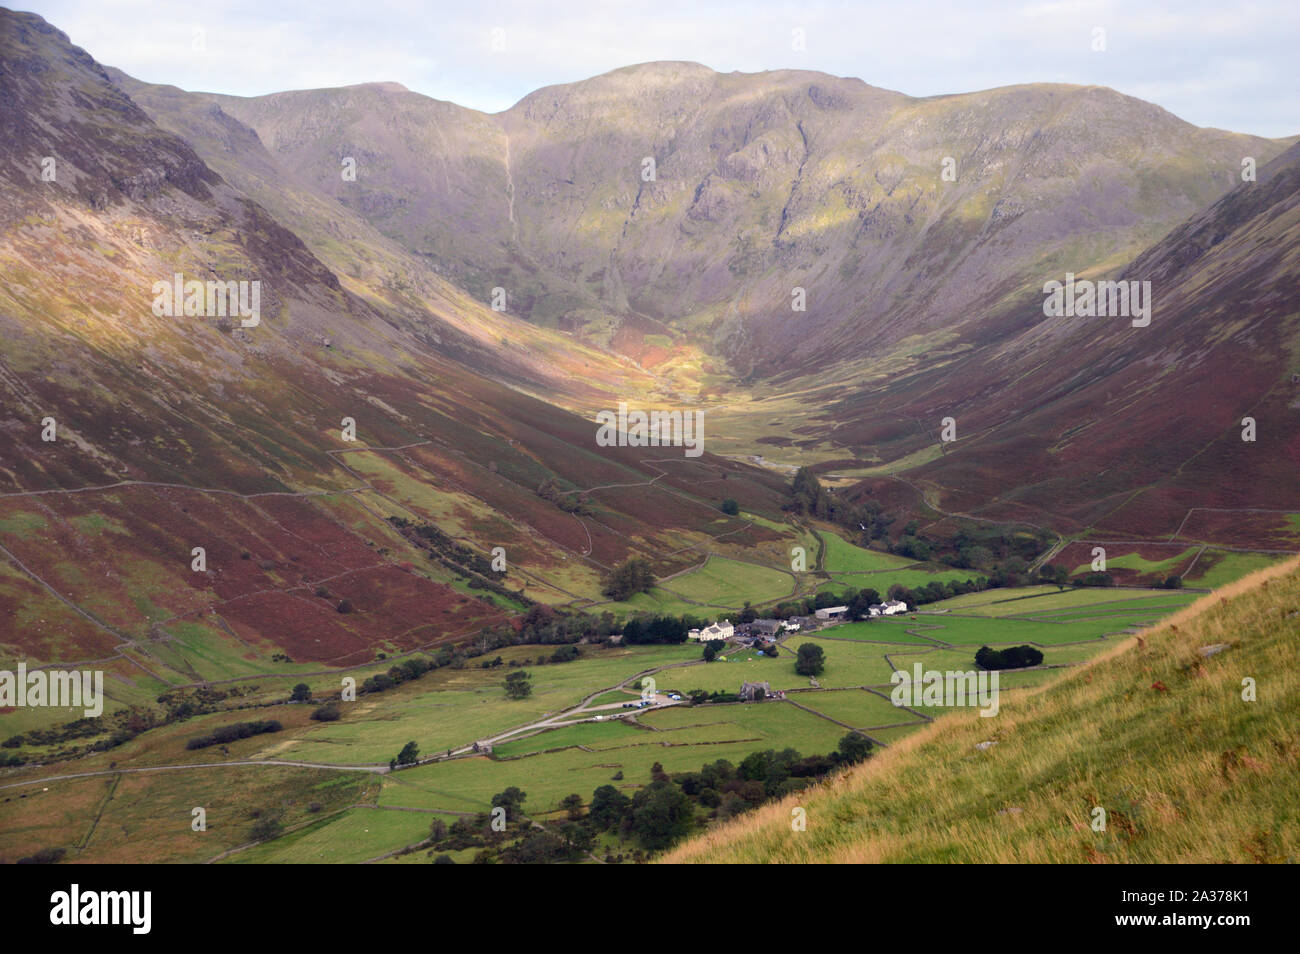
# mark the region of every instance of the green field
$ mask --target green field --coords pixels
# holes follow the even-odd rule
[[[756,749],[794,747],[804,754],[832,752],[845,729],[783,702],[660,709],[641,718],[651,729],[630,730],[636,734],[630,737],[615,725],[603,726],[617,742],[590,752],[575,748],[501,761],[485,758],[465,758],[402,771],[385,779],[380,805],[463,811],[487,811],[492,795],[516,784],[529,795],[525,809],[531,813],[553,811],[567,794],[578,793],[586,800],[599,785],[612,784],[629,791],[645,784],[656,761],[670,772],[697,770],[702,764],[724,758],[737,764]],[[623,780],[613,778],[622,771]]]
[[[776,690],[794,690],[787,701],[671,707],[635,714],[623,709],[566,718],[562,724],[496,744],[492,757],[462,757],[380,775],[283,766],[198,768],[61,783],[41,823],[0,810],[4,858],[50,844],[77,845],[86,835],[85,816],[105,804],[81,858],[129,850],[128,836],[158,811],[184,816],[186,804],[210,807],[210,838],[195,841],[181,828],[153,853],[168,860],[202,861],[247,843],[254,820],[267,811],[293,829],[266,843],[237,850],[222,861],[357,862],[373,860],[422,840],[435,813],[487,811],[493,795],[514,784],[528,792],[527,812],[537,816],[557,810],[561,799],[576,792],[586,801],[598,786],[611,783],[630,793],[646,783],[656,762],[670,772],[691,771],[720,758],[737,764],[755,750],[791,747],[806,755],[831,752],[850,725],[885,743],[902,739],[924,720],[888,700],[894,668],[970,671],[979,645],[1038,644],[1048,666],[1067,666],[1086,660],[1112,642],[1105,636],[1140,626],[1192,602],[1199,594],[1162,590],[1084,588],[1061,590],[1052,586],[984,591],[935,604],[898,618],[843,624],[785,638],[775,659],[738,647],[704,664],[699,645],[582,647],[583,658],[565,664],[538,664],[554,647],[521,645],[494,652],[505,664],[484,670],[481,656],[459,669],[444,667],[389,691],[363,695],[333,724],[310,721],[311,706],[277,704],[258,713],[284,722],[283,731],[190,752],[185,739],[249,716],[237,710],[200,715],[141,735],[108,752],[87,755],[78,769],[101,772],[116,764],[169,765],[261,758],[338,765],[385,765],[411,739],[425,757],[554,717],[594,695],[589,706],[634,700],[636,693],[614,688],[652,669],[659,691],[737,692],[743,682],[768,682]],[[160,644],[157,652],[183,654],[211,677],[251,675],[249,701],[278,702],[300,678],[321,699],[337,694],[339,675],[300,677],[221,651],[222,642],[202,623],[174,626],[177,644]],[[739,601],[775,582],[787,593],[793,578],[777,570],[714,557],[706,567],[672,582],[698,597]],[[1060,678],[1068,671],[1053,668],[999,675],[1001,689],[1014,693]],[[825,671],[814,681],[795,672],[795,650],[808,641],[825,652]],[[501,685],[512,661],[532,674],[532,696],[508,701]],[[879,555],[844,545],[834,557],[842,567],[847,554],[866,566]],[[927,573],[912,568],[862,572],[856,582],[880,573]],[[384,671],[392,661],[377,661],[355,675]],[[422,851],[394,861],[429,861]],[[275,792],[293,792],[292,798],[277,802]]]
[[[888,570],[895,570],[914,565],[916,561],[880,551],[863,549],[848,542],[836,534],[822,530],[820,535],[825,545],[825,551],[822,569],[832,574],[851,573],[870,573]]]
[[[721,608],[738,609],[746,602],[758,603],[773,601],[791,594],[795,584],[791,574],[767,567],[719,557],[711,557],[705,567],[671,580],[666,586],[670,591],[695,602]],[[694,613],[701,614],[708,611],[703,607],[697,607]]]
[[[1272,554],[1238,553],[1225,551],[1208,550],[1200,558],[1186,577],[1186,582],[1191,585],[1206,588],[1218,588],[1234,581],[1250,573],[1287,559],[1286,555]],[[1206,559],[1211,556],[1216,558],[1212,561]]]
[[[361,696],[338,722],[317,724],[292,740],[271,742],[264,754],[291,760],[345,764],[382,764],[393,758],[407,741],[415,740],[425,755],[456,748],[576,705],[594,689],[617,684],[646,669],[699,658],[698,646],[683,645],[632,647],[588,652],[590,656],[568,663],[524,667],[532,676],[533,694],[524,700],[507,700],[501,684],[509,668],[440,670],[381,694]],[[506,660],[531,657],[530,647],[513,647],[499,653]]]
[[[1200,547],[1191,546],[1178,554],[1159,561],[1148,560],[1135,553],[1128,553],[1106,559],[1107,567],[1131,569],[1143,574],[1169,574],[1188,560]],[[1072,575],[1086,574],[1091,571],[1091,563],[1084,563],[1072,570]]]
[[[790,698],[797,702],[848,726],[859,728],[915,721],[918,717],[894,706],[890,700],[874,693],[860,689],[828,690],[793,693]]]
[[[231,863],[358,863],[421,841],[428,836],[432,816],[424,813],[398,811],[359,806],[342,813],[313,823],[251,848],[235,853],[225,860]]]

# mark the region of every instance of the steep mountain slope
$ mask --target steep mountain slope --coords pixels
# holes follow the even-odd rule
[[[427,323],[432,312],[438,326],[427,329],[427,343],[445,354],[455,347],[454,357],[463,365],[499,377],[565,405],[587,409],[607,406],[609,397],[589,385],[604,383],[626,397],[654,385],[651,379],[626,363],[564,335],[530,324],[506,312],[495,311],[439,276],[428,258],[417,256],[375,230],[363,217],[331,198],[296,185],[292,171],[282,167],[263,147],[256,132],[224,112],[219,106],[172,87],[145,85],[111,68],[107,74],[161,126],[195,146],[213,170],[284,222],[292,222],[294,231],[339,278],[343,287],[387,309]]]
[[[1300,617],[1300,561],[1294,560],[1221,590],[1042,689],[1003,695],[998,716],[986,719],[971,709],[951,713],[839,779],[751,813],[679,847],[665,861],[721,863],[825,862],[1122,863],[1237,863],[1294,862],[1300,849],[1300,733],[1300,677],[1293,662]],[[806,831],[792,831],[792,809],[806,811]],[[1105,811],[1105,830],[1094,830],[1098,807]],[[1252,701],[1245,700],[1247,677],[1256,689]]]
[[[957,441],[907,475],[913,484],[932,488],[940,508],[994,516],[1054,514],[1059,529],[1098,528],[1128,534],[1176,534],[1191,508],[1262,508],[1280,511],[1300,507],[1300,271],[1300,146],[1294,146],[1260,170],[1258,182],[1246,182],[1156,243],[1113,278],[1151,283],[1151,325],[1139,328],[1123,317],[1043,317],[1041,293],[1005,310],[999,319],[1011,332],[996,349],[945,362],[827,408],[838,440],[851,447],[895,438],[893,457],[932,447],[940,418],[951,414],[960,424]],[[1221,525],[1194,530],[1189,539],[1238,540],[1241,546],[1259,546],[1262,528]],[[1254,441],[1242,440],[1246,416],[1257,422]],[[889,436],[887,420],[917,422]],[[891,493],[878,479],[862,489]],[[1015,468],[1014,486],[1006,486],[1009,466]]]
[[[710,456],[653,461],[640,449],[596,446],[596,424],[527,394],[540,390],[579,405],[611,406],[637,374],[616,360],[472,303],[434,275],[406,270],[401,251],[370,240],[347,216],[307,218],[313,230],[336,224],[334,262],[360,241],[372,252],[361,277],[343,279],[262,205],[204,163],[186,142],[153,123],[90,56],[34,14],[0,15],[0,373],[0,658],[37,665],[95,660],[108,671],[112,705],[151,699],[171,687],[274,673],[287,658],[345,667],[476,633],[488,624],[507,624],[529,604],[598,601],[601,572],[632,553],[644,553],[665,574],[699,562],[698,548],[723,531],[742,546],[764,532],[716,511],[723,495],[775,516],[783,495],[776,477]],[[157,314],[154,283],[184,279],[260,282],[260,322],[246,327],[239,316]],[[437,558],[385,518],[432,522],[475,556],[505,546],[511,567],[492,591],[463,566]],[[25,710],[4,720],[64,718],[47,710]],[[247,133],[214,116],[233,138]]]
[[[487,116],[382,84],[251,98],[207,97],[255,129],[275,159],[315,190],[335,197],[419,254],[432,257],[477,297],[504,286],[517,312],[543,324],[561,323],[649,360],[667,356],[645,344],[644,335],[677,336],[731,359],[741,373],[805,372],[919,335],[968,338],[958,327],[978,320],[1009,293],[1042,283],[1042,274],[1122,261],[1231,187],[1244,155],[1267,161],[1283,148],[1279,142],[1194,127],[1149,104],[1102,88],[1035,85],[921,100],[818,73],[793,71],[723,75],[691,63],[651,63],[531,94],[503,114]],[[355,185],[340,181],[340,158],[356,154],[360,171]],[[790,310],[795,285],[807,291],[807,311]],[[952,158],[955,182],[942,179],[945,158]],[[647,157],[656,163],[652,182],[642,175]]]
[[[162,124],[192,139],[208,161],[323,239],[312,244],[326,255],[339,221],[348,220],[354,259],[382,247],[408,270],[443,272],[481,302],[504,288],[509,312],[625,354],[655,372],[640,392],[667,401],[702,401],[716,422],[714,448],[733,454],[763,453],[785,465],[814,461],[848,478],[872,476],[859,490],[897,512],[941,518],[945,512],[1050,525],[1068,533],[1094,526],[1169,537],[1195,507],[1287,509],[1300,506],[1294,482],[1296,337],[1292,217],[1294,145],[1190,126],[1157,107],[1105,89],[1040,84],[922,100],[811,72],[720,75],[696,64],[656,62],[537,92],[504,113],[489,117],[386,84],[286,93],[250,99],[165,90],[118,76]],[[1135,329],[1122,319],[1044,318],[1042,288],[1047,280],[1117,278],[1152,282],[1152,326]],[[1251,408],[1267,414],[1270,425],[1253,446],[1233,439]],[[1247,545],[1230,520],[1193,537]],[[960,425],[957,444],[939,444],[940,420],[951,415]],[[203,126],[218,122],[252,127],[227,141]],[[1184,248],[1188,216],[1211,232]],[[1259,182],[1241,181],[1246,156],[1260,163]],[[342,179],[340,161],[357,158],[357,181]],[[806,293],[807,312],[790,311],[795,287]],[[909,485],[874,477],[907,470]],[[653,181],[641,177],[645,157],[654,158]]]

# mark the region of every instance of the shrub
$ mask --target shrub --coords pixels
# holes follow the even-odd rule
[[[65,848],[43,848],[31,855],[18,859],[17,864],[52,864],[57,863],[62,860],[66,853]]]
[[[281,833],[283,827],[279,819],[268,816],[257,819],[250,831],[250,838],[256,842],[263,842],[276,837]]]
[[[186,744],[187,750],[194,750],[219,744],[223,744],[260,734],[277,732],[282,729],[281,723],[273,720],[237,723],[217,728],[209,735],[193,737]]]
[[[341,711],[339,707],[336,703],[332,702],[319,707],[312,712],[310,718],[317,721],[327,722],[338,721],[341,717]]]
[[[976,664],[986,670],[997,670],[1025,668],[1040,665],[1044,658],[1042,652],[1028,644],[996,651],[985,645],[975,655]]]

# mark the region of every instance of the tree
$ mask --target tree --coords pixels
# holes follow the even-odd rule
[[[660,781],[640,790],[633,797],[632,810],[632,831],[647,850],[656,851],[666,848],[689,832],[693,820],[692,801],[673,783]]]
[[[514,700],[527,698],[532,693],[531,676],[527,671],[517,670],[508,674],[503,682],[507,698]]]
[[[798,648],[795,669],[798,674],[808,676],[817,676],[823,672],[825,661],[823,649],[818,644],[804,643]]]
[[[575,793],[567,796],[560,801],[560,807],[566,811],[570,821],[578,821],[582,816],[583,801],[580,795]]]
[[[618,825],[627,813],[631,805],[631,799],[612,785],[602,785],[594,791],[588,811],[588,818],[601,830],[608,830]]]
[[[516,815],[521,815],[526,798],[526,793],[522,790],[515,786],[509,786],[503,791],[493,796],[491,802],[492,808],[505,808],[507,821]]]
[[[638,558],[630,558],[613,570],[606,579],[603,590],[604,595],[615,601],[625,600],[638,593],[647,592],[654,586],[654,573],[648,561]]]
[[[704,642],[703,651],[703,657],[706,662],[712,662],[719,652],[717,645],[717,641],[713,640],[708,640]]]
[[[871,756],[873,747],[871,741],[862,733],[854,731],[848,733],[842,737],[833,756],[836,761],[847,764],[854,764],[863,761]]]
[[[415,741],[411,740],[406,743],[399,753],[395,761],[395,765],[407,765],[414,764],[418,761],[419,747]]]
[[[310,701],[312,694],[310,687],[305,683],[299,683],[293,688],[290,701],[295,702],[303,702]]]
[[[725,514],[733,516],[738,515],[740,510],[738,502],[730,497],[722,501],[719,509]]]

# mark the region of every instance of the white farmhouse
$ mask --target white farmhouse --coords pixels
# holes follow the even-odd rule
[[[880,604],[871,604],[868,608],[869,616],[874,618],[883,615],[896,615],[901,613],[905,613],[909,610],[905,601],[890,600]]]
[[[734,627],[729,620],[723,620],[711,624],[703,629],[691,629],[688,634],[689,639],[702,641],[725,640],[732,638],[734,631]]]

